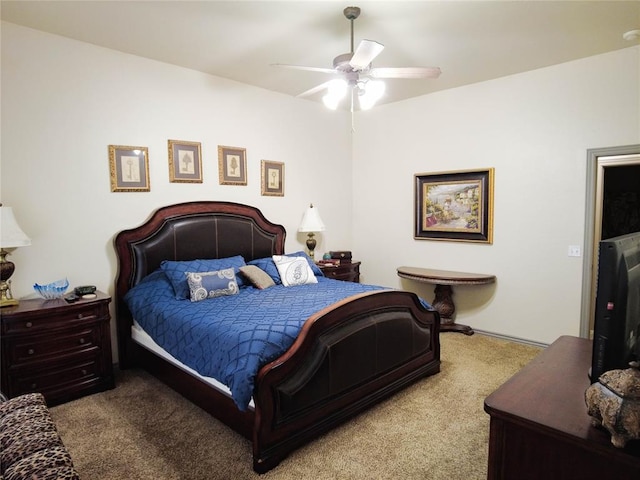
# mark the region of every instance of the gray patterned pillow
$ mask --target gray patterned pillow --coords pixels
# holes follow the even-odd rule
[[[212,298],[229,295],[234,295],[239,293],[239,289],[233,267],[227,269],[210,272],[185,272],[190,292],[190,301],[197,302],[208,298]]]

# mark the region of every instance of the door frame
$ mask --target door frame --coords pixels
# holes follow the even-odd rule
[[[584,338],[590,338],[594,308],[597,280],[597,261],[599,240],[601,236],[602,214],[602,199],[604,183],[604,170],[608,167],[640,164],[640,144],[592,149],[587,150],[586,200],[583,268],[580,336]]]

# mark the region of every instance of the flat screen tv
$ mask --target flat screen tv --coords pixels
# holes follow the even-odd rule
[[[592,361],[590,376],[592,382],[596,382],[602,373],[615,369],[624,369],[629,367],[629,362],[640,359],[640,231],[604,240],[599,245],[598,274],[594,326],[594,335]]]

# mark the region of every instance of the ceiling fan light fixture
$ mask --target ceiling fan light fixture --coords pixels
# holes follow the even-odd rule
[[[385,82],[378,80],[370,80],[360,87],[358,98],[361,111],[362,110],[367,110],[373,107],[375,104],[384,94],[386,87]]]
[[[323,97],[323,102],[327,108],[334,110],[337,109],[338,104],[345,96],[347,92],[347,81],[340,79],[335,79],[328,82],[327,93]]]
[[[441,72],[439,67],[373,67],[372,62],[384,50],[384,45],[376,41],[363,39],[354,50],[354,21],[360,16],[361,8],[354,6],[348,6],[343,10],[344,16],[351,22],[350,35],[350,52],[341,54],[333,59],[333,69],[295,65],[273,64],[282,67],[325,73],[333,75],[335,79],[316,86],[296,96],[305,97],[317,94],[322,91],[326,91],[322,99],[326,107],[333,110],[337,110],[339,103],[350,92],[350,108],[352,115],[357,103],[360,110],[366,110],[371,108],[383,97],[385,90],[385,84],[377,79],[433,79],[438,78]]]

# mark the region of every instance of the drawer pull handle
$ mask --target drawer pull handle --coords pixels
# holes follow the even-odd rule
[[[85,339],[84,338],[80,338],[79,340],[79,344],[81,344],[81,345],[85,343]]]
[[[27,353],[29,354],[27,355],[33,355],[35,353],[34,349],[28,349]]]
[[[77,319],[83,319],[83,314],[81,313],[77,315]]]
[[[83,376],[86,376],[88,372],[87,371],[86,369],[82,369],[81,372]]]
[[[33,326],[32,322],[28,322],[25,324],[26,328],[31,328]]]
[[[36,389],[37,385],[36,383],[32,383],[31,385],[31,389],[34,390]]]

